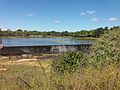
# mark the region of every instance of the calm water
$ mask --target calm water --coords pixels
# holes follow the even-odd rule
[[[82,41],[69,38],[2,38],[1,40],[3,45],[6,46],[35,46],[50,45],[69,45],[84,44],[90,44],[94,42],[86,40],[84,42],[82,39]]]

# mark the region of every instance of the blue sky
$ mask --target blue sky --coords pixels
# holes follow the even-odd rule
[[[120,0],[0,0],[0,28],[6,29],[7,28],[13,29],[15,30],[19,28],[24,29],[30,30],[49,31],[73,31],[77,31],[83,29],[94,29],[100,27],[108,26],[110,27],[116,25],[114,26],[120,25]]]

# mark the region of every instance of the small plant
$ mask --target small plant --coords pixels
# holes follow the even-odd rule
[[[58,59],[53,61],[52,65],[52,69],[56,72],[63,73],[71,73],[76,71],[76,69],[78,69],[80,65],[81,60],[82,62],[83,54],[78,52],[72,51],[71,51],[67,52],[67,53],[62,55],[58,57]]]

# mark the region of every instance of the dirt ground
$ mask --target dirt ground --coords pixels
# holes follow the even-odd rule
[[[43,66],[46,67],[47,67],[48,63],[50,64],[52,60],[55,60],[58,56],[58,54],[43,54],[45,55],[37,56],[32,56],[28,58],[25,54],[23,58],[23,55],[22,57],[18,56],[7,57],[3,56],[5,57],[1,56],[0,59],[0,71],[6,71],[7,69],[8,64],[9,66],[14,65],[21,65],[36,66],[36,67],[41,65],[40,64],[41,62]]]

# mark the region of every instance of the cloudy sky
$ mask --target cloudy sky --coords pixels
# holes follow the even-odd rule
[[[30,30],[49,31],[53,31],[51,30],[58,31],[66,31],[64,30],[72,31],[77,31],[83,29],[94,29],[100,27],[108,26],[110,27],[116,25],[114,26],[120,25],[120,0],[0,0],[0,28],[4,28],[3,29],[7,28],[14,29],[14,30],[19,28],[24,29]]]

